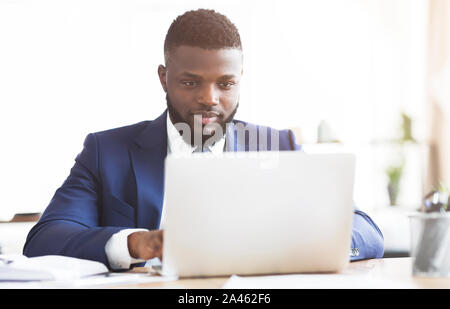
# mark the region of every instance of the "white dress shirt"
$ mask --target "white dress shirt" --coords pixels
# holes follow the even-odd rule
[[[122,230],[112,235],[105,245],[105,251],[111,268],[117,270],[130,268],[130,265],[136,263],[145,262],[145,260],[136,259],[130,256],[128,248],[128,236],[132,233],[139,231],[147,231],[147,229],[138,229],[133,228]],[[179,155],[191,155],[197,148],[185,142],[171,121],[167,112],[167,135],[168,139],[167,148],[167,153]],[[213,155],[223,153],[225,142],[225,137],[222,138],[209,148]],[[163,230],[165,215],[165,203],[164,201],[161,218],[160,227]],[[161,263],[157,257],[148,261],[146,265],[157,265]]]

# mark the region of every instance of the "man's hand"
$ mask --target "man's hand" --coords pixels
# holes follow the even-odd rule
[[[152,230],[150,231],[142,231],[133,233],[128,236],[128,248],[130,255],[134,258],[148,260],[157,257],[162,261],[163,230]]]

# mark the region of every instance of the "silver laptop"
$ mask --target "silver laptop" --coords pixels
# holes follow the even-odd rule
[[[349,260],[353,211],[353,193],[355,158],[350,154],[306,154],[301,152],[288,151],[284,152],[256,152],[224,153],[220,156],[199,153],[189,157],[167,156],[165,164],[165,215],[162,274],[183,277],[196,277],[230,275],[299,273],[310,272],[337,272],[345,268]]]

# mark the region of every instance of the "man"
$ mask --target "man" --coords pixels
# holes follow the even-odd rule
[[[166,94],[167,110],[157,119],[106,131],[89,134],[85,141],[83,151],[78,155],[67,179],[57,191],[38,223],[29,233],[24,249],[24,255],[31,256],[56,254],[100,261],[113,270],[127,269],[134,264],[155,258],[162,258],[163,231],[160,227],[162,217],[164,160],[168,153],[188,154],[198,151],[217,153],[224,151],[243,151],[254,150],[248,137],[238,134],[239,128],[257,128],[258,132],[266,131],[268,135],[278,137],[266,144],[268,150],[301,150],[290,130],[278,131],[267,127],[257,126],[233,119],[239,104],[240,80],[242,75],[243,57],[240,37],[236,28],[225,16],[210,10],[189,11],[178,17],[169,28],[164,45],[165,65],[158,66],[158,73],[162,87]],[[355,210],[353,225],[351,259],[375,258],[383,255],[383,236],[374,222],[363,212]],[[261,147],[264,142],[259,134],[255,150],[266,150]],[[188,130],[195,134],[183,134]],[[196,133],[200,127],[200,136]]]

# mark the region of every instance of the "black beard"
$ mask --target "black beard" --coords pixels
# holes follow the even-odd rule
[[[214,132],[211,134],[203,134],[203,129],[205,125],[202,125],[202,139],[201,137],[202,148],[207,140],[209,145],[213,141],[209,138],[214,138],[213,143],[221,139],[226,133],[226,124],[231,122],[233,120],[239,106],[239,101],[235,108],[228,118],[223,121],[219,120],[217,122],[222,128],[223,135],[219,136]],[[171,102],[167,93],[166,95],[166,100],[169,116],[173,124],[180,123],[184,123],[190,127],[191,133],[194,133],[194,129],[190,123],[183,118],[181,114],[176,111]],[[186,143],[190,143],[193,147],[196,146],[194,139],[194,134],[191,134],[190,140],[186,140],[185,135],[180,132],[185,140]],[[205,111],[209,111],[206,108]]]

